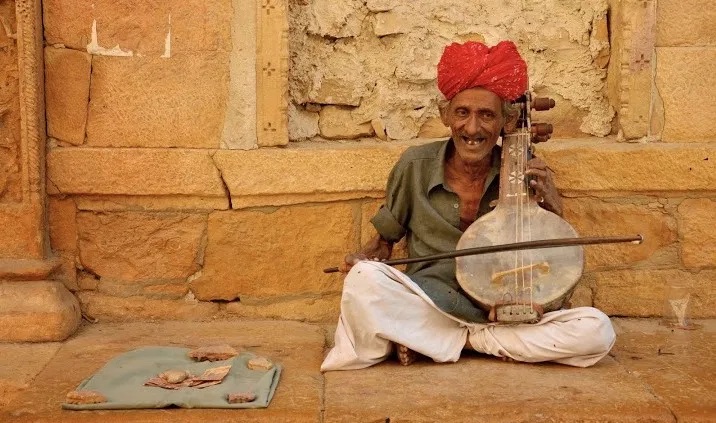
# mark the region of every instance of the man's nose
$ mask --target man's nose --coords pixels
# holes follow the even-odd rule
[[[464,128],[466,135],[472,136],[478,134],[480,126],[480,120],[475,115],[471,114],[468,118],[465,124]]]

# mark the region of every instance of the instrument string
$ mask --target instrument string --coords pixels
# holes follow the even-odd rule
[[[533,306],[533,278],[534,258],[533,251],[528,251],[529,257],[529,298],[529,302],[531,309]],[[528,200],[528,209],[527,213],[528,225],[528,237],[530,241],[533,239],[532,234],[531,220],[532,214],[532,210],[528,210],[532,206],[532,202]],[[524,135],[523,144],[524,154],[526,157],[529,153],[530,143],[530,134]],[[525,191],[525,197],[529,199],[529,183],[525,183],[524,187]]]

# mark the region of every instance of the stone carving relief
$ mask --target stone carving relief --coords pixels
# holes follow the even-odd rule
[[[0,2],[0,82],[1,86],[0,93],[0,203],[15,203],[22,200],[20,165],[20,117],[17,30],[15,11],[15,1]]]

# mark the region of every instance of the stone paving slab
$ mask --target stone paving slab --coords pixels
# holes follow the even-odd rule
[[[544,421],[577,422],[674,422],[673,416],[667,407],[649,392],[641,381],[627,373],[616,361],[608,357],[589,369],[572,368],[555,364],[530,364],[505,362],[475,354],[461,358],[458,363],[438,365],[427,362],[418,363],[406,368],[394,363],[386,363],[360,371],[331,372],[326,374],[326,423],[363,421],[418,422],[521,422]]]
[[[0,408],[9,404],[15,396],[28,387],[37,374],[41,372],[51,359],[63,345],[57,341],[52,343],[30,344],[0,344]]]
[[[660,325],[657,320],[635,319],[614,319],[619,341],[610,354],[633,375],[644,381],[652,392],[669,407],[679,422],[716,422],[716,334],[716,320],[698,321],[697,328],[693,330],[674,329]]]
[[[1,422],[165,422],[170,420],[174,422],[236,421],[247,422],[316,422],[320,419],[322,379],[319,369],[325,342],[324,333],[320,328],[295,322],[265,321],[261,322],[184,322],[100,324],[82,328],[74,337],[63,345],[44,370],[39,373],[30,387],[0,414]],[[284,365],[284,370],[275,395],[268,409],[254,410],[197,410],[175,409],[116,411],[67,411],[60,408],[65,395],[116,355],[138,347],[154,345],[191,347],[227,343],[239,349],[265,355]]]
[[[594,367],[582,369],[552,364],[507,363],[477,354],[467,354],[456,364],[437,364],[424,360],[405,368],[392,361],[359,371],[329,372],[323,375],[318,371],[331,327],[280,321],[237,321],[100,324],[84,326],[75,336],[61,344],[0,344],[0,394],[11,392],[0,406],[0,422],[195,422],[214,421],[271,422],[476,422],[516,422],[549,421],[572,422],[716,422],[716,365],[713,348],[716,343],[716,321],[701,321],[698,329],[693,331],[673,330],[659,325],[658,321],[645,319],[614,319],[618,335],[617,343],[611,354]],[[179,409],[77,412],[60,409],[64,395],[118,354],[141,346],[158,345],[191,347],[217,343],[228,343],[240,348],[269,356],[284,364],[284,372],[271,405],[265,410],[191,410]]]

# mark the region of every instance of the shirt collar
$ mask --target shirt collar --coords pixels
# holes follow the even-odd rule
[[[449,190],[445,184],[444,175],[444,165],[446,158],[447,150],[453,141],[451,137],[443,144],[438,153],[433,164],[434,168],[428,185],[426,194],[432,191],[436,187],[442,185],[444,189]],[[501,151],[501,147],[497,145],[492,149],[491,168],[487,176],[484,190],[486,190],[500,171]]]

